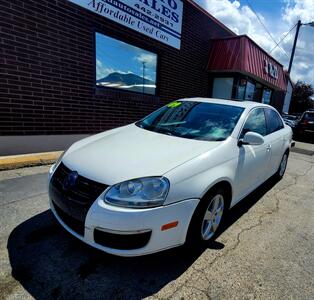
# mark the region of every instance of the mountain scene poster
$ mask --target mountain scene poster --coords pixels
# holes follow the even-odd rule
[[[134,46],[96,32],[96,85],[105,87],[116,88],[124,90],[138,92],[148,94],[155,94],[156,86],[156,77],[157,55],[140,48]]]

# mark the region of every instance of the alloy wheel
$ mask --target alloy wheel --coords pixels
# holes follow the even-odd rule
[[[209,240],[215,233],[221,221],[223,212],[224,210],[224,199],[222,195],[218,194],[217,195],[213,197],[208,206],[205,213],[202,224],[201,231],[201,236],[203,240]]]

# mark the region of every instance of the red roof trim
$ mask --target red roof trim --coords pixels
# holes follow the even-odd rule
[[[262,51],[273,60],[281,66],[283,67],[283,65],[277,60],[273,57],[265,50],[255,42],[255,41],[245,34],[241,35],[239,35],[231,37],[215,38],[211,39],[213,40],[211,41],[220,40],[232,39],[245,37],[246,38]]]
[[[274,59],[253,41],[245,35],[235,37],[218,39],[213,40],[207,68],[208,72],[239,72],[245,74],[251,74],[252,77],[256,77],[260,81],[266,82],[271,86],[275,87],[275,89],[286,90],[287,86],[287,82],[283,68],[283,66]],[[265,72],[265,62],[267,67]]]

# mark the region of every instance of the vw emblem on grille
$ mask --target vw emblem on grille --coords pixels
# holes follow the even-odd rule
[[[79,174],[78,176],[78,172],[74,171],[71,172],[64,178],[63,183],[63,189],[66,190],[67,190],[74,187],[76,185]]]

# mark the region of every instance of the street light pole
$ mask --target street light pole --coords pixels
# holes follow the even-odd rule
[[[296,46],[299,32],[299,30],[301,26],[302,25],[301,20],[298,20],[296,31],[294,42],[291,55],[288,69],[288,73],[290,74],[293,61],[294,57],[295,51]]]
[[[297,41],[300,27],[303,25],[307,25],[313,27],[314,27],[314,21],[307,23],[303,23],[302,25],[301,20],[298,20],[296,31],[294,42],[291,55],[289,64],[288,73],[290,74],[294,57]]]

